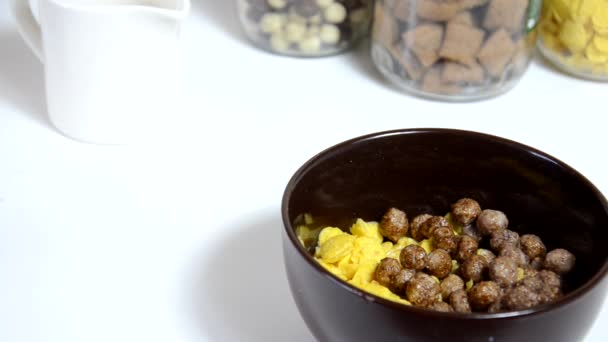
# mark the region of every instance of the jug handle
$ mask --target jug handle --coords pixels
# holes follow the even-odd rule
[[[44,63],[44,59],[42,47],[42,38],[41,29],[33,14],[28,0],[9,0],[12,13],[15,18],[19,32],[27,44],[39,59]]]

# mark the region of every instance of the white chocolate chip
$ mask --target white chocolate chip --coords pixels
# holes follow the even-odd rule
[[[276,33],[271,36],[270,41],[270,45],[272,49],[273,50],[279,52],[284,52],[288,50],[289,48],[289,43],[281,33]]]
[[[284,8],[287,4],[287,1],[285,0],[267,0],[268,3],[270,7],[276,9],[280,9]]]
[[[347,13],[346,9],[342,4],[338,3],[334,3],[325,8],[324,13],[325,18],[328,22],[333,23],[340,23],[344,21],[346,19]]]
[[[317,25],[311,25],[308,29],[307,36],[318,36],[320,32],[320,27]]]
[[[339,29],[336,25],[326,24],[321,26],[319,36],[322,42],[326,44],[330,44],[332,45],[338,43],[341,34]]]
[[[260,28],[262,32],[267,33],[273,33],[281,31],[284,25],[286,20],[284,15],[273,13],[266,13],[262,18],[260,22]]]
[[[296,13],[290,12],[288,15],[288,22],[291,22],[305,25],[307,23],[307,19],[301,16]]]
[[[324,8],[330,5],[335,1],[333,0],[316,0],[317,5],[321,8]]]
[[[320,13],[309,18],[308,21],[311,24],[316,24],[316,25],[320,24],[322,20],[322,15],[321,17]]]
[[[299,49],[303,52],[307,54],[314,54],[319,52],[321,47],[321,41],[319,37],[317,36],[309,36],[299,42]]]
[[[285,37],[288,42],[298,42],[302,40],[305,36],[307,32],[307,29],[305,25],[295,22],[289,22],[285,27]]]

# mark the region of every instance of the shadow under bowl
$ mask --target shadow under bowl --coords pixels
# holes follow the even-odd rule
[[[608,203],[601,193],[583,176],[569,166],[553,157],[527,146],[498,137],[474,132],[445,129],[406,129],[368,135],[344,142],[326,150],[306,162],[294,175],[287,186],[282,201],[283,230],[282,234],[284,262],[292,294],[303,318],[318,341],[576,341],[584,337],[601,309],[608,285]],[[470,197],[479,201],[482,207],[503,210],[508,217],[511,229],[521,234],[532,233],[541,237],[549,250],[559,247],[568,249],[578,257],[575,269],[564,279],[566,294],[557,301],[526,310],[489,314],[442,313],[398,304],[361,291],[327,272],[299,242],[295,229],[305,213],[311,214],[319,225],[349,227],[357,218],[378,221],[388,207],[398,207],[411,217],[423,213],[442,215],[450,211],[450,204],[463,197]]]

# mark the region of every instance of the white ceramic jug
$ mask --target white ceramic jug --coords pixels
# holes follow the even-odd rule
[[[38,0],[38,22],[34,16],[28,0],[10,0],[13,13],[24,39],[44,64],[47,104],[50,121],[64,134],[81,141],[108,144],[118,144],[129,143],[143,135],[154,134],[163,135],[162,131],[152,131],[152,127],[162,127],[162,121],[171,120],[172,112],[176,110],[179,88],[179,49],[177,43],[180,24],[190,11],[190,0]]]

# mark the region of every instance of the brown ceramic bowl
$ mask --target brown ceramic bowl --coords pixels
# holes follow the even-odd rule
[[[330,148],[309,160],[296,172],[286,188],[282,203],[284,261],[292,294],[303,318],[316,338],[321,341],[563,341],[571,342],[583,339],[601,309],[608,285],[608,203],[600,192],[583,176],[567,165],[553,157],[527,146],[497,137],[473,132],[441,129],[411,129],[378,133],[350,140]],[[577,256],[576,269],[565,278],[568,293],[556,302],[521,311],[492,314],[443,313],[401,305],[361,291],[327,272],[299,242],[294,230],[303,213],[310,213],[321,224],[348,227],[358,217],[368,220],[378,220],[387,208],[393,206],[403,209],[411,216],[424,212],[442,215],[450,211],[450,204],[465,196],[477,199],[483,207],[503,210],[510,219],[510,228],[520,233],[534,233],[541,237],[549,249],[560,247],[568,249]]]

